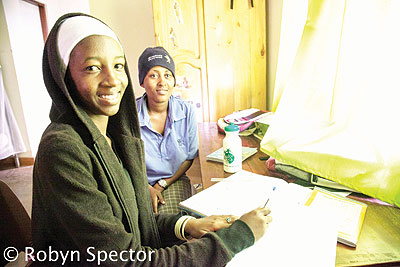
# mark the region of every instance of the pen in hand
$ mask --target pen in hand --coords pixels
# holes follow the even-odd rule
[[[269,201],[270,197],[269,197],[265,203],[263,207],[264,208],[265,208]],[[275,185],[272,190],[272,192],[275,191],[276,187]]]

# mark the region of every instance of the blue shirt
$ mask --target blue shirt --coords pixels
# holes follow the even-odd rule
[[[148,180],[152,186],[161,178],[168,178],[174,175],[184,161],[193,159],[197,157],[199,144],[198,139],[197,123],[194,108],[188,103],[181,99],[171,96],[168,103],[168,114],[164,131],[164,136],[157,132],[152,128],[147,108],[146,94],[136,99],[140,128],[141,126],[141,137],[144,142],[145,154],[145,158]]]

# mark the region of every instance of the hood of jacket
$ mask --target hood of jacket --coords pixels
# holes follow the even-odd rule
[[[100,132],[89,117],[82,107],[78,105],[76,100],[73,96],[74,92],[72,86],[68,86],[65,79],[66,73],[66,69],[59,54],[57,44],[57,35],[61,24],[67,19],[74,16],[92,16],[80,13],[70,13],[59,18],[53,27],[49,35],[45,45],[43,57],[43,76],[45,84],[52,101],[52,105],[50,113],[50,121],[55,122],[61,119],[74,117],[75,119],[69,121],[72,123],[83,123],[94,140],[101,136]],[[109,118],[108,127],[108,133],[116,132],[128,136],[132,136],[140,138],[140,130],[138,122],[138,117],[135,102],[134,92],[131,79],[129,73],[128,64],[125,64],[125,68],[128,78],[128,85],[122,98],[119,110],[117,114]]]

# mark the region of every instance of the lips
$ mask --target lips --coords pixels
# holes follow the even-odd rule
[[[169,90],[167,89],[161,89],[156,91],[158,92],[156,93],[163,95],[164,95],[168,94]]]
[[[121,92],[119,91],[111,94],[99,94],[98,96],[100,100],[103,104],[110,105],[114,105],[119,103],[120,99]]]

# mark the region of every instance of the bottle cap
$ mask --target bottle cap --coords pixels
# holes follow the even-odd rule
[[[239,131],[239,127],[236,125],[232,123],[231,123],[223,129],[225,129],[225,132],[230,132]]]

